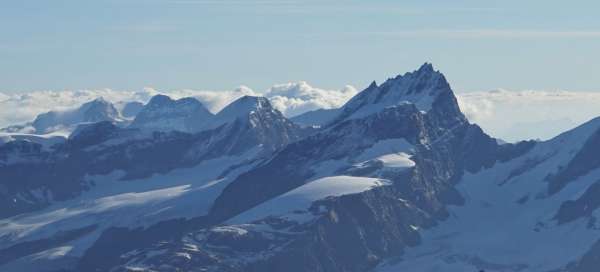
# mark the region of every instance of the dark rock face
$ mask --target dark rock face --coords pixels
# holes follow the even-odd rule
[[[88,249],[86,253],[78,263],[74,271],[109,271],[116,265],[120,263],[122,255],[137,248],[142,248],[150,246],[157,241],[170,241],[179,237],[192,226],[202,226],[202,217],[195,220],[176,219],[164,221],[147,228],[136,228],[132,229],[120,227],[113,227],[103,232],[102,235],[92,247]]]
[[[399,253],[407,246],[413,246],[419,243],[420,239],[415,227],[431,227],[435,221],[425,213],[398,199],[399,194],[394,187],[383,187],[360,194],[348,195],[314,204],[327,206],[327,210],[324,215],[306,229],[301,236],[297,238],[288,246],[269,260],[250,265],[248,269],[254,271],[366,271],[371,269],[384,258]]]
[[[549,183],[548,191],[551,195],[559,191],[563,188],[570,182],[581,176],[585,175],[591,171],[600,167],[600,148],[600,130],[598,130],[588,139],[580,150],[564,169],[554,175],[546,177]]]
[[[83,228],[62,232],[58,235],[48,239],[43,239],[32,241],[30,241],[3,249],[0,250],[0,265],[1,265],[24,256],[38,252],[41,249],[45,249],[54,247],[65,243],[73,240],[94,230],[96,226],[92,225]]]
[[[600,239],[590,248],[582,258],[568,265],[563,271],[574,272],[592,272],[597,271],[600,264]]]
[[[555,217],[559,224],[563,224],[571,222],[579,218],[592,216],[593,212],[600,207],[600,198],[597,196],[600,195],[600,180],[589,187],[582,196],[575,200],[562,203]]]

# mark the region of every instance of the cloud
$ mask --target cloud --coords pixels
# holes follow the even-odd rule
[[[216,113],[233,101],[245,95],[256,96],[267,96],[276,108],[289,116],[300,114],[310,110],[321,108],[334,108],[340,106],[357,93],[356,89],[350,86],[346,86],[341,90],[327,90],[315,88],[304,82],[278,84],[263,92],[257,92],[245,86],[241,86],[233,90],[195,90],[189,89],[164,91],[151,88],[145,88],[140,91],[118,91],[109,89],[68,91],[38,91],[9,95],[0,93],[0,127],[17,124],[22,124],[33,120],[38,114],[54,110],[61,111],[77,107],[84,103],[100,97],[121,106],[128,101],[138,101],[146,103],[153,96],[157,94],[164,94],[176,99],[187,97],[194,97],[203,103],[211,112]]]
[[[57,91],[38,91],[16,94],[8,94],[0,95],[0,127],[32,121],[38,114],[53,110],[65,110],[77,107],[82,104],[99,97],[103,97],[108,100],[113,102],[124,101],[147,101],[153,94],[149,88],[139,92],[132,92],[116,91],[109,89],[102,89],[100,90]]]
[[[346,32],[338,33],[339,35],[363,37],[367,36],[389,38],[439,38],[462,39],[569,39],[582,38],[593,39],[600,38],[600,31],[586,30],[562,30],[508,29],[419,29],[417,30],[376,31],[366,32]]]
[[[188,90],[171,92],[167,93],[169,96],[177,98],[189,96],[194,97],[202,102],[211,112],[216,113],[233,101],[241,97],[246,95],[253,96],[260,96],[260,94],[245,86],[241,86],[236,89],[229,91],[200,91]]]
[[[539,138],[548,139],[600,115],[600,92],[542,91],[529,90],[525,91],[510,91],[503,89],[484,92],[457,93],[459,105],[469,120],[478,124],[491,135],[510,141]]]
[[[265,96],[269,98],[274,107],[284,113],[284,115],[291,117],[301,114],[305,112],[317,109],[328,109],[340,107],[359,92],[353,86],[346,86],[340,90],[327,90],[313,87],[305,82],[296,82],[294,83],[279,84],[272,87],[266,92]]]

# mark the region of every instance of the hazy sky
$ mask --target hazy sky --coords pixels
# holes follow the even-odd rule
[[[196,88],[201,89],[231,89],[243,84],[261,91],[276,83],[303,80],[324,88],[341,88],[347,83],[362,88],[374,79],[378,81],[416,68],[425,61],[432,62],[445,73],[456,91],[488,90],[492,88],[593,91],[600,90],[600,1],[465,1],[307,1],[235,0],[140,0],[75,1],[0,0],[0,91],[7,93],[20,91],[101,88],[137,90],[148,85],[158,89]]]

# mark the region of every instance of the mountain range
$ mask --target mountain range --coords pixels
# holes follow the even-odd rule
[[[415,70],[368,86],[340,108],[310,112],[288,119],[264,97],[244,96],[214,114],[193,98],[174,99],[158,94],[146,104],[130,104],[126,112],[99,98],[71,111],[42,114],[28,125],[7,127],[0,148],[0,271],[324,271],[341,272],[368,271],[492,271],[593,272],[600,264],[600,227],[597,221],[600,186],[600,119],[594,119],[547,141],[503,142],[488,135],[477,125],[469,122],[461,111],[451,87],[444,75],[428,63]],[[69,131],[61,140],[42,134]]]

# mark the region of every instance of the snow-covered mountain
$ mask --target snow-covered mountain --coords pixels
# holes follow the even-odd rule
[[[445,77],[427,63],[415,71],[392,78],[380,85],[373,83],[340,108],[332,111],[320,128],[302,127],[287,119],[263,97],[241,97],[213,116],[191,99],[175,100],[161,96],[154,97],[140,112],[131,126],[124,129],[107,121],[80,126],[65,142],[47,146],[24,140],[13,140],[0,146],[0,271],[438,271],[596,271],[600,257],[596,209],[600,162],[596,155],[600,146],[600,120],[594,120],[546,142],[502,143],[466,120]]]
[[[60,112],[54,111],[39,115],[32,123],[32,126],[35,130],[37,134],[43,134],[64,129],[69,129],[81,123],[91,123],[103,121],[117,121],[120,119],[120,115],[114,106],[109,102],[101,98],[99,98],[84,104],[78,108],[73,110]]]
[[[174,100],[165,95],[156,95],[146,104],[136,116],[130,127],[143,129],[153,131],[171,131],[198,132],[214,116],[199,101],[193,98],[183,98],[178,100]]]
[[[34,137],[31,139],[46,138],[53,136],[62,136],[67,137],[78,125],[94,123],[103,121],[107,121],[115,123],[122,123],[125,121],[113,104],[101,98],[96,99],[85,103],[75,109],[59,111],[52,111],[38,115],[32,122],[22,125],[16,125],[0,129],[0,133],[7,137],[13,137],[22,138],[28,135],[45,135]]]

